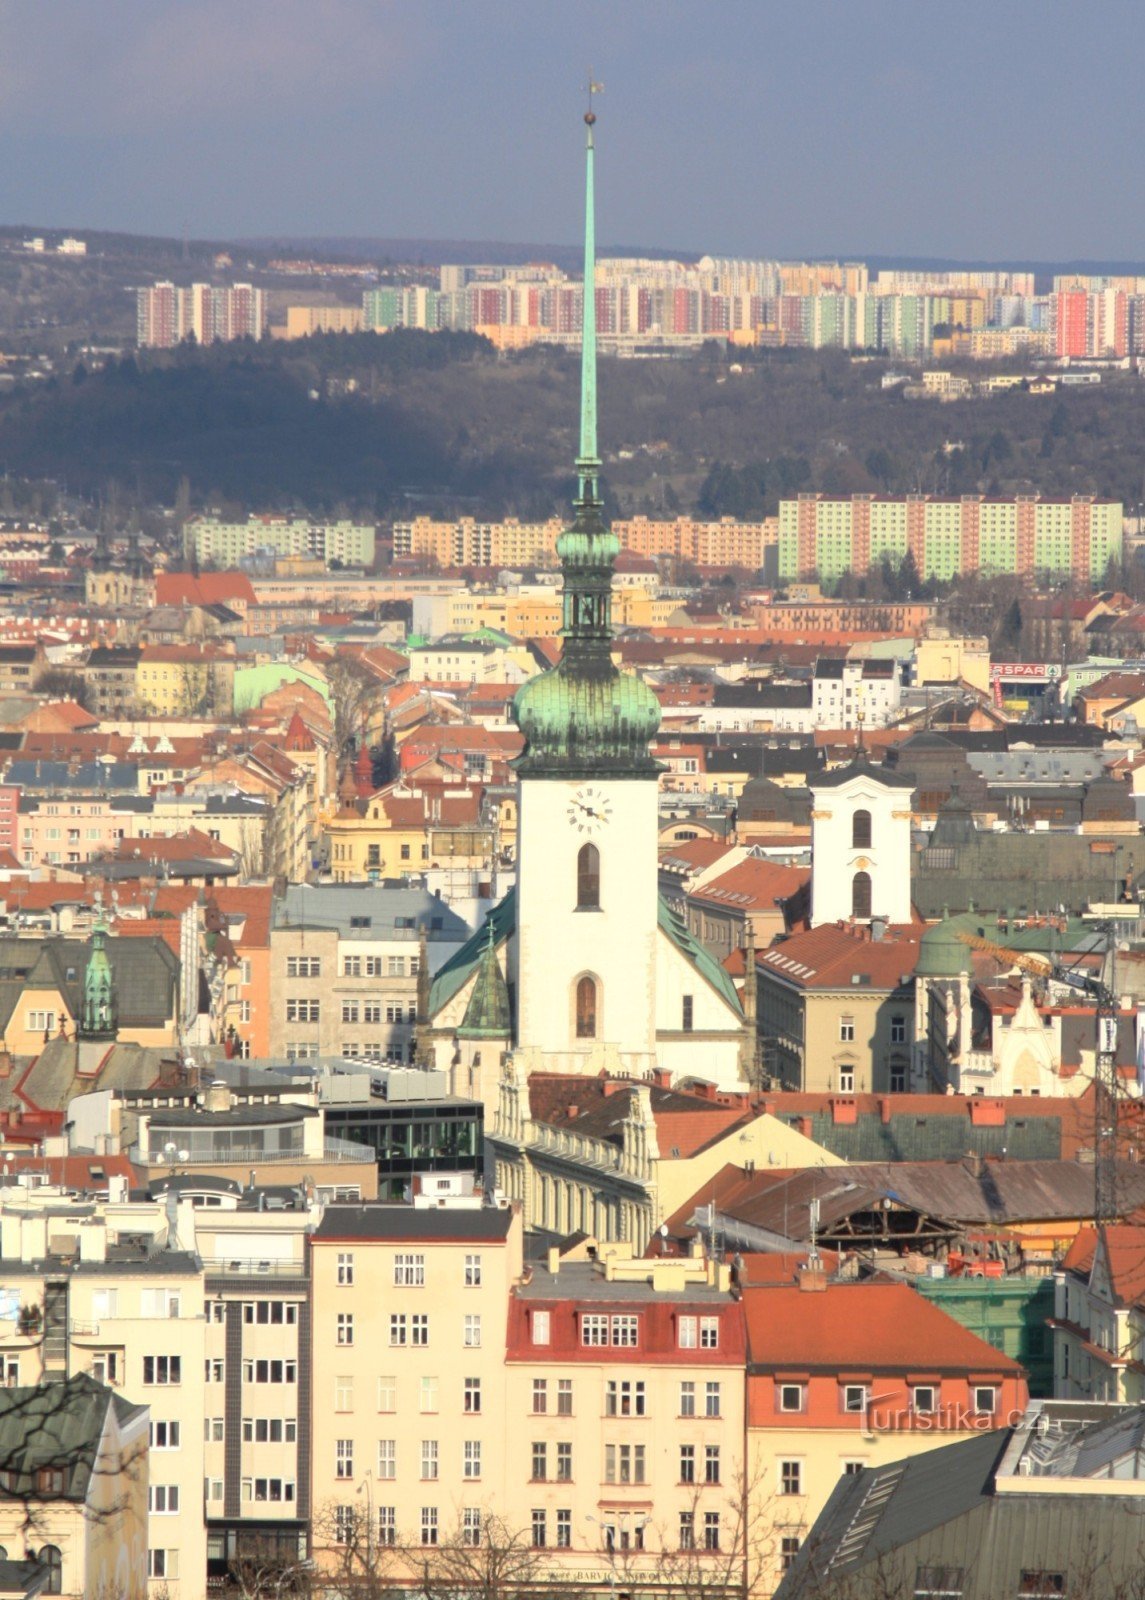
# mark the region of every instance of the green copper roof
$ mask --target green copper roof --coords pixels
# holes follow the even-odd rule
[[[742,1019],[742,1006],[732,978],[723,966],[694,937],[661,896],[658,901],[658,924],[685,957],[737,1015]]]
[[[484,947],[462,1025],[458,1030],[458,1037],[478,1039],[486,1038],[509,1039],[512,1029],[508,989],[497,957],[494,921],[491,916],[486,922]]]
[[[106,926],[101,912],[97,914],[93,928],[90,953],[85,969],[83,1004],[79,1031],[87,1037],[113,1037],[116,1031],[116,1008],[113,973],[106,946]]]
[[[971,950],[960,935],[977,935],[976,918],[972,916],[953,918],[946,916],[923,934],[915,970],[915,977],[944,978],[957,978],[963,971],[972,971]]]
[[[429,1005],[429,1017],[431,1022],[451,999],[460,992],[480,965],[490,938],[490,927],[495,947],[499,947],[515,928],[515,909],[516,891],[514,887],[489,911],[485,926],[472,935],[438,971],[431,986]]]
[[[597,437],[594,196],[594,113],[587,113],[583,317],[579,452],[576,463],[578,483],[574,522],[556,540],[563,573],[562,658],[554,669],[524,684],[514,699],[513,716],[525,737],[525,749],[515,764],[519,775],[550,777],[651,777],[659,770],[647,748],[660,723],[660,706],[653,691],[639,678],[619,672],[611,660],[611,609],[613,564],[621,546],[602,518]]]

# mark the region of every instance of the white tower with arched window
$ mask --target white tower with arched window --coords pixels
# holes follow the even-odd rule
[[[861,761],[818,775],[808,782],[812,797],[812,926],[836,921],[870,923],[874,918],[901,924],[911,919],[911,804],[913,780]]]

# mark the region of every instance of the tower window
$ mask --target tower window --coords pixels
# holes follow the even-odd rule
[[[852,823],[852,847],[857,848],[870,848],[872,841],[872,822],[870,810],[860,809],[853,812]]]
[[[860,871],[854,875],[852,882],[852,916],[858,920],[869,920],[871,916],[872,895],[871,875],[865,871]]]
[[[576,1038],[581,1039],[593,1039],[597,1037],[598,1017],[598,997],[596,980],[587,974],[579,979],[576,986]]]
[[[600,905],[600,857],[598,848],[593,843],[587,843],[580,847],[577,858],[577,909],[597,909]]]
[[[694,1017],[693,995],[687,994],[682,997],[682,1031],[687,1032],[693,1031]]]

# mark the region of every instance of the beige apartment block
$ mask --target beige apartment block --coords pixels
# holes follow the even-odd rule
[[[488,1514],[518,1514],[504,1499],[505,1470],[514,1423],[506,1404],[505,1337],[510,1292],[522,1270],[522,1223],[518,1210],[456,1200],[439,1208],[431,1201],[424,1205],[331,1206],[311,1239],[311,1271],[315,1313],[312,1340],[313,1382],[312,1498],[314,1558],[325,1568],[337,1567],[355,1544],[372,1551],[431,1551],[477,1527]]]

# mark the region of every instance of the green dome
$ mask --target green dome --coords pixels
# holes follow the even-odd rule
[[[593,675],[572,670],[564,660],[554,669],[525,683],[514,697],[513,717],[527,741],[516,768],[522,775],[587,776],[650,776],[660,770],[647,749],[660,724],[660,705],[652,689],[639,677],[610,668],[605,674]]]
[[[941,921],[927,930],[920,942],[920,950],[915,969],[915,977],[951,979],[958,977],[964,971],[970,971],[971,959],[970,949],[958,935],[966,926],[960,919],[956,921],[946,917]]]

